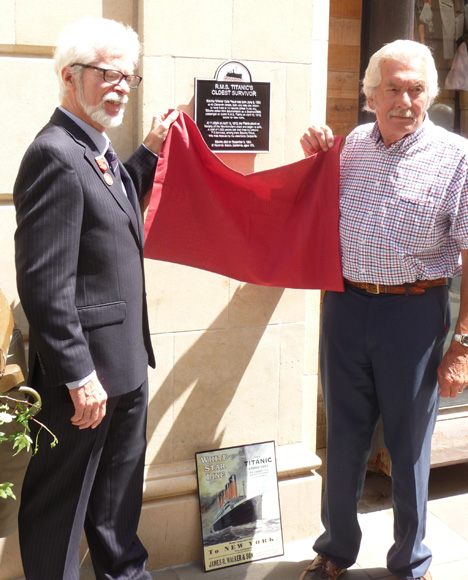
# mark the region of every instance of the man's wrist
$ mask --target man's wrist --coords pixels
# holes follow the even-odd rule
[[[93,371],[93,372],[79,380],[66,383],[66,385],[68,389],[73,390],[81,387],[94,378],[97,377],[96,372],[97,371]]]
[[[149,151],[151,154],[157,158],[160,156],[152,150],[143,142],[142,145],[145,149]]]

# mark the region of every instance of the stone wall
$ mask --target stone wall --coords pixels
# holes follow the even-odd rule
[[[151,326],[158,367],[150,372],[151,401],[149,409],[147,471],[140,534],[150,553],[149,570],[201,559],[201,550],[194,456],[197,451],[270,440],[276,440],[284,536],[285,541],[311,536],[318,531],[321,480],[313,471],[320,464],[315,454],[319,293],[258,287],[179,265],[146,261]],[[325,118],[329,2],[325,0],[174,0],[168,3],[155,0],[0,0],[0,70],[2,81],[2,115],[0,179],[0,246],[1,250],[0,285],[14,310],[16,320],[27,337],[28,330],[15,289],[13,237],[15,225],[11,193],[19,162],[30,141],[49,118],[57,102],[57,85],[52,62],[53,47],[63,26],[88,14],[116,19],[132,25],[138,31],[144,47],[139,72],[145,79],[127,110],[123,126],[109,133],[121,159],[131,152],[147,131],[154,113],[177,107],[193,115],[194,78],[212,78],[218,66],[227,60],[240,60],[249,67],[254,80],[271,82],[271,149],[269,154],[221,154],[223,161],[239,171],[252,172],[302,159],[299,139],[311,120],[322,122]],[[22,575],[16,535],[0,542],[0,580]]]

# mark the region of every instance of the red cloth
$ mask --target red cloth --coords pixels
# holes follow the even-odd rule
[[[187,265],[207,270],[242,281],[259,285],[296,288],[343,290],[338,228],[339,212],[339,162],[340,138],[331,150],[282,167],[245,175],[226,166],[207,146],[194,122],[181,112],[170,130],[159,158],[145,226],[145,257]]]

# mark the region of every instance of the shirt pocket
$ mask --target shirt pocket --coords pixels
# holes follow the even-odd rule
[[[439,245],[440,230],[437,226],[440,208],[439,204],[432,198],[427,196],[421,197],[414,195],[399,194],[394,196],[389,205],[389,212],[386,219],[386,232],[398,248],[417,253]]]

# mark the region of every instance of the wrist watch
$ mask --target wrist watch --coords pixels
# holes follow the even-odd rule
[[[463,345],[463,346],[468,347],[468,334],[458,334],[454,333],[452,337],[452,340],[458,342]]]

